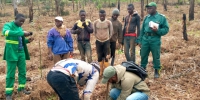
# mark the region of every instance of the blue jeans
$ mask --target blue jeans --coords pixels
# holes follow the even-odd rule
[[[131,61],[135,62],[136,58],[135,60],[135,45],[136,37],[126,36],[124,38],[124,48],[125,56],[127,61]]]
[[[125,99],[128,100],[148,100],[148,95],[142,92],[135,92],[131,94]],[[121,92],[121,90],[116,88],[112,88],[114,89],[111,89],[110,93],[110,97],[114,100],[118,100],[117,99]]]

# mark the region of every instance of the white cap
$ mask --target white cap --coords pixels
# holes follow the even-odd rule
[[[63,21],[63,18],[61,16],[58,16],[54,18],[58,20],[60,21]]]

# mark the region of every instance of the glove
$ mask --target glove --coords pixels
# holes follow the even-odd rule
[[[85,93],[84,95],[84,99],[82,100],[90,100],[90,98],[92,94],[93,93]]]
[[[84,22],[83,21],[82,26],[87,27],[86,23]]]

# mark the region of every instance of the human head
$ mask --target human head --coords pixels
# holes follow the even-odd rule
[[[102,83],[104,84],[108,82],[112,83],[116,83],[117,81],[117,76],[115,68],[112,66],[108,66],[108,67],[104,69]]]
[[[105,20],[106,14],[105,10],[100,10],[99,13],[100,20],[103,21]]]
[[[62,26],[63,22],[63,18],[61,16],[57,16],[56,18],[55,16],[55,24],[57,28],[58,26],[58,28]]]
[[[81,21],[85,21],[86,15],[86,14],[85,10],[80,10],[79,14],[80,18]]]
[[[100,66],[98,62],[96,61],[94,61],[90,63],[91,65],[95,67],[98,71],[99,73],[100,71]]]
[[[129,4],[127,8],[128,12],[130,15],[133,14],[134,9],[134,5],[133,4]]]
[[[25,16],[22,14],[18,13],[15,17],[15,22],[14,22],[16,25],[21,27],[24,23],[25,21]]]
[[[115,8],[112,13],[112,17],[115,21],[117,19],[120,13],[118,9],[116,8]]]
[[[157,5],[155,2],[151,2],[147,5],[146,6],[148,14],[153,15],[156,13]]]

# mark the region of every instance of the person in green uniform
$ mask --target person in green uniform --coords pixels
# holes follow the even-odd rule
[[[153,59],[153,66],[155,70],[154,74],[154,78],[159,78],[160,74],[161,65],[160,62],[160,56],[161,40],[161,36],[163,36],[167,34],[169,30],[168,22],[166,18],[163,14],[158,13],[156,9],[157,8],[157,4],[154,2],[150,2],[147,6],[146,4],[147,11],[149,15],[146,16],[143,22],[142,27],[140,32],[139,41],[139,45],[141,48],[141,53],[140,51],[141,59],[141,66],[146,69],[146,66],[148,62],[148,57],[150,52],[152,53]]]
[[[13,87],[14,85],[15,77],[16,65],[18,68],[18,84],[19,82],[18,88],[18,92],[21,92],[25,94],[30,94],[30,91],[25,90],[26,78],[26,60],[30,60],[30,59],[26,43],[29,43],[33,41],[35,39],[33,38],[26,39],[25,37],[32,35],[32,33],[30,32],[24,31],[21,26],[22,26],[25,21],[25,18],[23,14],[17,14],[15,17],[15,21],[9,22],[4,24],[2,31],[3,36],[5,36],[5,46],[4,55],[3,59],[6,60],[7,65],[6,76],[6,87],[5,92],[6,96],[6,100],[12,100]]]

